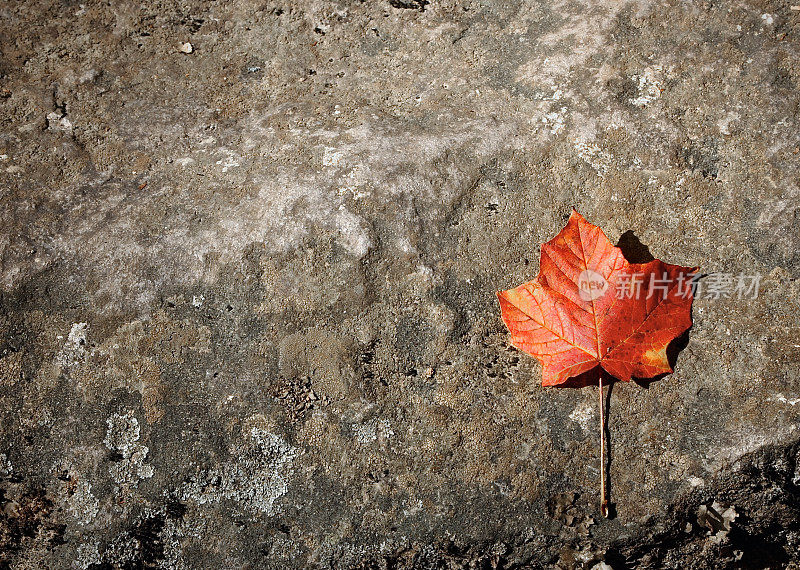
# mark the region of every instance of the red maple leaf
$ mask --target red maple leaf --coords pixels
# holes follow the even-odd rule
[[[633,377],[649,378],[673,371],[667,356],[667,345],[691,326],[691,280],[697,268],[667,264],[659,260],[641,264],[628,263],[620,249],[612,245],[600,228],[588,222],[574,209],[568,223],[557,236],[541,246],[540,273],[536,279],[510,290],[498,292],[503,320],[511,332],[511,344],[538,359],[543,364],[542,381],[543,386],[564,385],[571,379],[598,367],[617,379],[628,381]]]
[[[511,344],[542,362],[542,385],[547,386],[586,385],[574,379],[596,377],[600,390],[601,456],[601,502],[603,515],[608,516],[604,465],[603,372],[620,380],[629,381],[631,377],[650,378],[673,371],[667,353],[667,346],[691,326],[692,279],[697,269],[669,264],[656,260],[641,264],[629,263],[619,248],[613,246],[599,227],[589,223],[574,209],[568,223],[557,236],[541,246],[540,271],[536,279],[512,289],[498,292],[502,318],[511,333]]]

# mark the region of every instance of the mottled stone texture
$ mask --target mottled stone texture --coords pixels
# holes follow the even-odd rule
[[[785,1],[615,1],[510,2],[491,0],[252,1],[6,0],[0,11],[0,568],[608,568],[797,567],[800,544],[800,433],[800,206],[798,130],[800,12]],[[694,326],[673,374],[648,386],[616,385],[609,399],[612,497],[617,517],[607,521],[598,516],[597,390],[542,389],[538,363],[509,346],[494,295],[537,274],[539,245],[561,229],[573,206],[632,251],[712,273],[762,275],[758,298],[698,298],[693,307]]]

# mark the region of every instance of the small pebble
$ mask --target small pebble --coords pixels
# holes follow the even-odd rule
[[[179,51],[183,53],[188,54],[192,53],[194,48],[190,42],[186,42],[179,45]]]

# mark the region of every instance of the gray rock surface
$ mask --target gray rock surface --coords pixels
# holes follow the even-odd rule
[[[0,568],[454,568],[797,567],[800,536],[798,433],[800,410],[800,216],[798,103],[800,10],[780,1],[678,2],[431,0],[213,2],[9,0],[0,11]],[[539,244],[559,232],[574,206],[616,242],[645,245],[663,261],[702,268],[707,288],[693,306],[694,325],[673,374],[648,386],[616,385],[610,398],[611,478],[617,517],[604,521],[597,512],[598,458],[596,390],[542,389],[538,363],[509,346],[494,293],[533,278],[538,270]],[[714,298],[712,284],[720,274],[761,276],[759,295]]]

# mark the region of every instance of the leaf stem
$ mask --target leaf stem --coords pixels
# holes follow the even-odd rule
[[[600,433],[600,474],[601,482],[600,489],[601,513],[604,518],[608,518],[609,514],[608,503],[606,491],[605,456],[605,424],[604,405],[603,382],[603,372],[601,368],[599,375]]]

